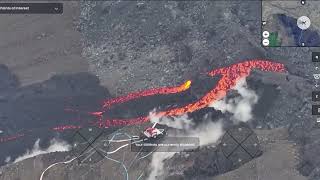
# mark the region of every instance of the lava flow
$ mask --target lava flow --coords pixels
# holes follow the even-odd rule
[[[188,80],[183,84],[177,87],[167,87],[151,89],[131,93],[125,96],[122,96],[108,100],[105,101],[103,107],[105,110],[111,108],[113,104],[118,104],[122,103],[135,99],[148,96],[166,94],[172,94],[181,92],[185,91],[190,88],[191,84],[191,80]]]
[[[12,141],[25,136],[25,134],[21,133],[22,134],[17,134],[12,136],[2,137],[0,137],[0,143],[11,141]]]
[[[228,66],[230,67],[221,68],[208,72],[208,75],[212,77],[218,75],[218,74],[222,75],[216,86],[199,100],[195,102],[182,107],[171,109],[161,112],[155,113],[154,115],[159,117],[166,116],[179,116],[184,114],[193,112],[206,107],[211,103],[224,97],[228,91],[234,87],[239,79],[249,76],[252,69],[258,69],[263,71],[278,72],[286,72],[285,68],[283,64],[264,60],[251,60]],[[102,121],[102,112],[96,112],[96,114],[99,114],[99,121],[95,123],[100,127],[107,127],[119,125],[132,125],[144,123],[149,121],[150,119],[148,116],[144,117],[140,117],[131,119],[111,119],[113,120],[106,119]],[[116,98],[106,101],[104,107],[108,107],[110,108],[112,104],[117,104],[122,103],[129,100],[152,95],[157,94],[155,90],[147,90],[142,92],[134,93],[130,94],[126,96]],[[161,94],[169,94],[169,92],[175,93],[186,89],[190,87],[192,81],[188,80],[184,85],[178,87],[162,88],[156,90],[160,90]]]
[[[207,107],[209,104],[226,96],[227,91],[233,88],[236,84],[239,79],[249,76],[251,70],[256,68],[263,71],[280,72],[286,72],[283,64],[260,60],[254,60],[252,61],[248,61],[240,63],[224,68],[217,69],[212,71],[207,74],[210,76],[214,76],[218,74],[222,75],[221,79],[218,82],[215,88],[210,91],[195,103],[192,103],[180,108],[173,109],[163,112],[158,113],[158,115],[163,116],[179,116],[188,113]]]
[[[239,79],[247,77],[253,69],[258,69],[264,71],[275,72],[279,72],[281,73],[286,72],[285,68],[283,64],[269,61],[265,60],[255,59],[231,65],[232,66],[216,69],[211,71],[206,74],[212,77],[217,75],[221,75],[221,78],[212,90],[211,90],[201,98],[195,102],[193,102],[182,107],[175,108],[160,112],[154,113],[154,115],[159,117],[168,116],[179,116],[184,114],[193,112],[206,107],[211,103],[224,97],[227,93],[230,90],[234,87]],[[97,117],[97,121],[89,123],[91,126],[92,124],[101,128],[107,128],[113,126],[135,125],[147,122],[151,119],[149,116],[140,117],[129,119],[103,119],[106,114],[107,116],[107,111],[115,105],[123,103],[131,100],[138,99],[144,97],[156,95],[162,95],[179,93],[188,90],[191,86],[191,80],[187,80],[184,84],[176,87],[165,87],[152,89],[131,93],[127,95],[111,99],[104,101],[101,111],[93,112],[87,112],[87,114]],[[50,129],[55,131],[59,131],[79,129],[85,126],[89,124],[81,124],[83,125],[61,125]],[[19,134],[19,135],[10,137],[6,137],[0,138],[0,142],[4,142],[16,139],[25,135]],[[77,111],[66,109],[67,111],[74,112],[78,112]]]
[[[72,125],[62,125],[60,126],[59,126],[52,128],[52,130],[57,131],[62,131],[76,129],[80,129],[81,127],[82,126]]]

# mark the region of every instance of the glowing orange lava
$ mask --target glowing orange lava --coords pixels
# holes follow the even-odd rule
[[[179,116],[184,114],[193,112],[206,107],[211,103],[224,97],[228,91],[234,87],[239,79],[247,77],[250,73],[252,69],[258,69],[263,71],[278,72],[282,73],[287,71],[285,69],[284,64],[263,60],[257,59],[243,62],[229,66],[230,67],[221,68],[208,72],[208,75],[211,76],[222,75],[221,79],[218,82],[214,88],[197,101],[182,107],[176,108],[154,114],[159,117],[166,116]],[[139,118],[127,119],[115,119],[111,120],[107,119],[103,121],[100,120],[96,123],[101,127],[107,127],[119,125],[132,125],[144,123],[150,121],[149,117],[137,117]],[[154,88],[150,90],[148,90],[136,93],[132,93],[126,96],[108,100],[104,107],[107,105],[109,107],[114,104],[122,103],[129,100],[152,95],[157,94]],[[169,94],[168,91],[173,93],[188,89],[191,85],[191,81],[189,80],[182,85],[178,87],[162,88],[156,89],[163,94]]]
[[[166,111],[160,112],[155,113],[154,115],[159,117],[168,116],[179,116],[184,114],[193,112],[206,107],[211,103],[224,97],[227,93],[230,90],[234,87],[239,79],[247,77],[253,69],[258,69],[263,71],[276,72],[282,73],[286,72],[285,68],[283,64],[269,61],[265,60],[255,59],[231,65],[232,66],[216,69],[211,71],[206,74],[212,77],[217,75],[221,75],[221,78],[212,90],[211,90],[201,98],[197,101],[186,105],[181,107],[170,109]],[[175,87],[167,87],[157,88],[136,92],[131,93],[127,95],[111,99],[104,101],[101,111],[93,112],[87,112],[87,114],[92,115],[98,118],[93,124],[101,128],[107,128],[113,126],[117,126],[134,125],[144,123],[149,121],[150,119],[148,116],[129,119],[102,119],[108,109],[115,105],[123,103],[132,100],[144,97],[155,95],[161,95],[179,93],[188,90],[191,86],[191,80],[187,80],[186,82],[179,86]],[[52,130],[57,131],[71,130],[76,129],[80,129],[84,125],[63,125],[52,128]],[[16,139],[20,137],[24,136],[24,134],[20,134],[10,137],[0,137],[0,142],[5,142]],[[66,111],[71,112],[78,112],[77,110],[65,109]]]
[[[183,84],[177,87],[167,87],[150,89],[142,91],[134,92],[129,94],[125,96],[122,96],[108,100],[105,101],[103,107],[105,109],[109,109],[112,105],[116,104],[120,104],[131,100],[143,97],[155,95],[168,94],[172,94],[182,92],[190,88],[191,84],[191,80],[188,80]]]
[[[52,128],[52,130],[57,131],[61,131],[73,129],[80,129],[81,127],[82,126],[72,125],[62,125],[60,126],[59,126]]]
[[[177,116],[192,112],[207,107],[211,103],[222,98],[226,95],[227,91],[233,88],[236,84],[239,79],[247,77],[250,74],[251,70],[256,68],[263,71],[280,72],[286,72],[283,64],[268,61],[260,60],[253,60],[251,61],[247,61],[229,66],[229,67],[217,69],[212,71],[207,74],[210,76],[214,76],[219,74],[223,76],[221,78],[218,82],[215,88],[210,91],[200,99],[197,102],[186,105],[186,106],[158,113],[157,115],[162,116]]]

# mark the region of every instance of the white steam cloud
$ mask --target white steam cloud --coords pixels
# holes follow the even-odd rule
[[[225,98],[222,99],[214,102],[209,105],[209,107],[213,107],[214,109],[219,110],[224,113],[229,112],[233,114],[233,117],[235,121],[240,122],[245,122],[249,121],[252,117],[252,106],[257,103],[258,99],[258,97],[254,91],[249,89],[248,89],[247,85],[246,80],[244,77],[243,79],[239,80],[236,85],[233,89],[237,91],[240,95],[240,97],[233,98],[228,100]]]
[[[220,138],[224,133],[222,120],[221,120],[217,122],[212,122],[212,121],[205,123],[203,123],[198,126],[194,129],[191,129],[187,131],[187,136],[193,137],[197,137],[199,138],[200,146],[215,144]]]
[[[166,125],[173,128],[186,130],[182,133],[175,134],[175,136],[190,137],[199,137],[200,146],[202,146],[216,143],[224,133],[222,121],[214,122],[211,121],[202,123],[194,128],[194,124],[193,120],[186,115],[170,118],[166,117],[160,118],[150,115],[151,122],[156,122],[160,124]],[[176,152],[154,152],[152,156],[151,167],[151,171],[149,175],[148,180],[155,180],[163,174],[163,168],[165,160],[171,158]]]
[[[161,118],[154,116],[155,112],[150,112],[150,118],[151,122],[166,125],[169,127],[184,130],[184,133],[176,134],[174,136],[181,136],[198,137],[200,141],[200,146],[209,145],[215,145],[224,133],[223,124],[223,119],[215,122],[209,119],[196,126],[195,125],[193,120],[186,115],[181,116],[177,117],[163,117]],[[226,100],[226,98],[213,102],[209,106],[221,111],[222,113],[228,112],[233,114],[233,118],[235,122],[245,122],[249,121],[252,117],[252,106],[257,103],[258,97],[255,92],[247,87],[246,79],[245,78],[238,81],[236,85],[233,89],[237,91],[240,96],[232,99]],[[176,152],[155,152],[152,156],[151,167],[151,171],[149,175],[148,180],[155,180],[160,178],[164,173],[164,161],[172,157]]]
[[[154,116],[152,112],[150,115],[150,121],[153,123],[157,123],[168,126],[169,127],[177,129],[185,130],[185,133],[175,134],[175,136],[177,136],[198,137],[200,141],[200,146],[204,145],[213,144],[219,139],[224,132],[223,129],[223,124],[221,120],[217,122],[207,121],[203,122],[195,127],[193,126],[195,125],[194,121],[185,114],[185,115],[174,117],[164,117],[160,118],[156,116]]]
[[[148,178],[146,179],[151,180],[155,180],[160,176],[163,174],[164,161],[167,159],[171,158],[176,153],[174,152],[154,152],[152,155],[151,167],[151,171]]]
[[[58,140],[54,138],[54,139],[51,140],[50,143],[49,147],[46,149],[41,149],[39,145],[40,141],[40,139],[37,139],[34,145],[32,150],[27,150],[27,152],[21,156],[17,157],[14,162],[15,163],[38,155],[45,154],[53,152],[61,152],[68,151],[72,148],[71,147],[67,142],[60,140]]]
[[[150,121],[153,123],[158,123],[170,127],[178,129],[190,129],[194,124],[194,123],[191,118],[190,120],[187,115],[185,115],[174,117],[159,117],[154,115],[155,113],[153,112],[155,111],[151,112],[149,116],[150,116]]]
[[[4,162],[7,163],[9,163],[11,161],[11,157],[9,156],[6,157]]]

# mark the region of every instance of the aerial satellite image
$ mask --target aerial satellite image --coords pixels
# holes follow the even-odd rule
[[[100,1],[88,0],[51,2],[38,0],[33,2],[0,2],[0,180],[320,180],[320,61],[320,0],[263,0],[153,1]]]

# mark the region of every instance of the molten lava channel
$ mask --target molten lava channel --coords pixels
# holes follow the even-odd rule
[[[224,97],[227,93],[230,90],[234,87],[239,79],[247,77],[253,69],[258,69],[262,71],[275,72],[282,73],[286,72],[285,66],[283,64],[266,60],[255,59],[234,64],[230,66],[213,70],[207,73],[207,75],[213,77],[217,75],[221,75],[221,78],[215,86],[201,98],[195,102],[188,104],[184,106],[154,113],[154,115],[158,117],[169,116],[179,116],[184,114],[193,112],[206,107],[211,103]],[[131,93],[127,95],[109,99],[104,101],[100,111],[92,112],[88,112],[87,114],[97,117],[97,120],[89,125],[93,125],[92,124],[100,128],[106,128],[114,126],[136,125],[147,122],[150,120],[149,116],[139,117],[128,119],[109,119],[104,117],[107,116],[106,110],[107,111],[116,105],[144,97],[156,95],[176,94],[188,90],[192,85],[191,80],[188,80],[180,86],[174,87],[166,87],[150,89]],[[51,128],[51,130],[58,131],[72,130],[79,129],[90,124],[80,125],[68,125],[61,125]],[[22,133],[9,137],[0,137],[0,143],[18,139],[26,135]]]
[[[257,59],[234,64],[228,67],[216,69],[209,72],[206,74],[212,77],[218,75],[222,76],[214,88],[197,101],[193,103],[188,104],[182,107],[175,108],[160,112],[155,113],[154,115],[159,117],[168,116],[179,116],[184,114],[193,112],[206,107],[211,103],[224,97],[230,89],[231,89],[235,86],[238,80],[247,77],[253,69],[258,69],[262,71],[277,72],[281,73],[286,72],[284,65],[280,63]],[[111,108],[112,105],[119,104],[130,100],[153,95],[159,94],[163,94],[178,93],[186,90],[190,88],[191,84],[191,80],[188,80],[183,84],[177,87],[165,87],[157,89],[152,89],[129,94],[128,95],[112,99],[105,101],[103,108]],[[149,121],[150,119],[148,116],[129,119],[106,119],[102,120],[102,111],[99,113],[95,113],[100,115],[99,121],[97,121],[98,126],[106,128],[112,126],[134,125],[144,123]]]

